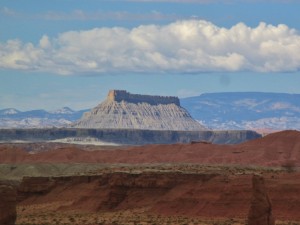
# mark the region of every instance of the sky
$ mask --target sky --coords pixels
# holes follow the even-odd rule
[[[92,108],[104,100],[110,89],[126,90],[132,93],[186,97],[199,95],[203,93],[252,91],[261,92],[300,93],[300,1],[294,0],[150,0],[53,0],[46,1],[33,0],[0,0],[0,109],[11,108],[22,110],[40,109],[53,110],[68,106],[75,110]]]

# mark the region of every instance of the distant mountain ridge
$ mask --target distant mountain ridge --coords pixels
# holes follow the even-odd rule
[[[83,110],[75,111],[67,107],[63,107],[63,108],[53,111],[39,110],[21,111],[13,108],[9,108],[0,110],[0,128],[36,128],[57,127],[63,127],[68,125],[77,120],[81,117],[84,112],[89,110]]]
[[[300,130],[300,94],[273,93],[251,92],[232,92],[230,93],[206,93],[199,96],[180,99],[180,103],[189,113],[193,118],[199,121],[205,126],[212,129],[222,130],[251,129],[269,129],[276,130],[293,129]],[[84,112],[88,112],[89,109],[85,110],[75,111],[67,107],[54,111],[34,110],[23,112],[13,108],[5,109],[0,110],[0,128],[34,128],[57,127],[65,127],[74,122],[80,119]]]
[[[276,130],[293,129],[300,130],[300,94],[273,93],[253,92],[233,92],[231,93],[206,93],[199,96],[181,99],[182,106],[186,108],[194,118],[206,126],[212,129],[257,129],[264,128]]]
[[[0,110],[0,116],[11,115],[17,114],[21,112],[22,111],[17,110],[13,108],[8,108],[6,109]]]

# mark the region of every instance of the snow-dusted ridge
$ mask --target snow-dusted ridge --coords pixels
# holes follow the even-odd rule
[[[254,130],[260,129],[283,130],[289,129],[300,130],[300,94],[270,93],[248,92],[233,92],[231,93],[209,93],[198,96],[181,99],[182,104],[190,113],[194,118],[209,128],[216,130],[233,130],[238,129],[243,130],[247,129]]]
[[[68,126],[73,122],[79,119],[85,110],[75,111],[67,107],[63,107],[63,108],[53,111],[39,110],[21,111],[12,108],[0,110],[0,128],[8,129],[9,128],[39,128],[64,127]]]
[[[14,115],[20,112],[20,111],[13,108],[8,108],[6,109],[0,110],[0,114],[1,116],[8,115]]]
[[[56,114],[73,114],[75,111],[68,107],[64,107],[62,108],[54,111],[50,111],[49,113]]]
[[[200,96],[185,98],[180,100],[180,104],[186,109],[192,117],[208,128],[216,130],[257,129],[265,128],[275,130],[291,129],[300,130],[300,94],[269,93],[249,92],[234,92],[232,93],[215,93],[201,94]],[[83,113],[90,110],[75,111],[65,106],[64,108],[50,112],[43,110],[33,110],[24,112],[11,108],[0,110],[0,128],[38,128],[61,127],[67,127],[72,123],[80,119]]]

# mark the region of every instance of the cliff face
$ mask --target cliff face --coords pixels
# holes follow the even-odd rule
[[[180,106],[179,98],[178,97],[168,96],[156,96],[146,95],[132,94],[126,91],[122,90],[110,90],[107,97],[107,100],[112,101],[121,102],[123,101],[136,104],[139,103],[147,103],[151,105],[168,104],[176,104],[174,105]]]
[[[15,188],[9,185],[4,184],[0,184],[0,224],[3,225],[14,225],[16,220],[16,192]]]
[[[53,208],[47,210],[55,212],[73,210],[87,212],[112,212],[112,210],[125,210],[144,209],[146,213],[153,213],[161,215],[175,215],[196,216],[208,218],[242,218],[246,220],[251,203],[252,192],[255,193],[255,201],[259,203],[258,207],[263,210],[259,212],[254,217],[264,215],[268,215],[269,212],[264,210],[269,208],[265,198],[260,198],[261,188],[259,192],[256,187],[251,185],[252,175],[248,174],[242,175],[231,175],[211,173],[195,174],[191,173],[169,172],[146,172],[137,174],[117,172],[107,174],[91,176],[56,177],[47,179],[45,185],[45,178],[34,177],[30,178],[25,178],[21,184],[18,195],[20,206],[30,206],[35,208],[35,214],[38,214],[38,209],[45,210],[44,204],[53,204]],[[273,212],[275,216],[284,220],[300,220],[299,212],[300,208],[299,199],[299,173],[297,174],[265,175],[266,182],[273,204]],[[273,224],[268,222],[257,223],[250,224]]]
[[[273,218],[272,211],[272,207],[271,202],[267,193],[263,177],[256,175],[254,175],[252,179],[253,191],[251,205],[249,212],[248,219],[248,225],[275,225],[275,219]]]
[[[241,178],[241,177],[230,180],[226,176],[214,174],[182,174],[177,172],[165,173],[155,173],[149,172],[138,174],[120,173],[105,174],[97,176],[63,177],[49,178],[45,185],[45,178],[34,177],[30,178],[25,178],[21,184],[18,193],[20,205],[36,205],[54,202],[61,202],[62,206],[65,202],[69,202],[67,206],[60,207],[60,210],[80,210],[94,212],[100,211],[121,210],[127,210],[147,207],[149,212],[170,215],[182,214],[186,215],[215,216],[245,216],[249,205],[251,190],[249,177]],[[227,192],[222,193],[225,187]]]
[[[35,142],[44,142],[68,138],[79,138],[83,139],[88,138],[94,138],[100,141],[106,142],[110,142],[119,144],[132,145],[159,144],[182,143],[188,143],[192,141],[206,141],[218,144],[235,144],[262,137],[259,134],[253,131],[179,131],[157,130],[126,129],[82,129],[84,128],[76,129],[72,128],[58,129],[53,129],[0,129],[0,142],[26,141]]]
[[[157,130],[166,130],[197,131],[206,129],[192,118],[186,110],[180,106],[179,99],[176,97],[172,97],[152,96],[131,94],[125,91],[113,91],[115,90],[109,92],[107,99],[89,112],[85,113],[81,119],[73,124],[72,127],[81,128],[93,128],[134,129]]]

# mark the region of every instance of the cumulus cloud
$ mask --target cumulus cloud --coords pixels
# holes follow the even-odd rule
[[[4,43],[0,43],[0,68],[35,71],[41,71],[61,74],[96,73],[102,74],[109,73],[123,74],[128,72],[135,73],[188,73],[250,71],[267,72],[294,72],[300,70],[300,36],[297,31],[282,24],[275,26],[262,23],[252,29],[241,22],[230,28],[219,27],[207,21],[199,20],[184,20],[160,26],[156,25],[144,25],[129,29],[119,27],[107,28],[97,28],[90,30],[64,32],[54,39],[44,35],[36,45],[29,43],[23,43],[19,40],[9,40]]]

